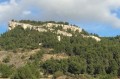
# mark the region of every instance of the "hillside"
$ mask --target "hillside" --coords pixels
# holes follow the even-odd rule
[[[83,29],[75,25],[72,25],[67,22],[62,22],[48,21],[44,22],[40,21],[20,20],[22,21],[10,21],[9,24],[9,30],[1,35],[0,38],[0,76],[1,78],[22,79],[71,79],[118,79],[120,75],[120,36],[112,37],[101,37],[94,35],[92,35],[87,32]]]

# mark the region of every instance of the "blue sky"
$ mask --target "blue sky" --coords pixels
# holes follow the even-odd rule
[[[3,2],[8,1],[10,0],[0,0],[0,2]]]
[[[50,20],[59,21],[67,21],[71,23],[79,26],[87,31],[91,33],[95,33],[101,36],[113,36],[120,35],[120,0],[0,0],[0,33],[3,33],[7,31],[8,29],[8,22],[12,19],[19,20],[23,19],[38,20],[46,21]]]

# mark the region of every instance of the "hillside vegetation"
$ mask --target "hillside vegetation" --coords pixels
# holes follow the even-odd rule
[[[0,50],[2,51],[6,51],[6,53],[8,53],[12,52],[12,56],[7,57],[2,59],[0,67],[0,76],[5,78],[18,79],[34,79],[47,78],[51,79],[54,78],[58,78],[62,77],[62,79],[117,79],[120,75],[120,36],[112,37],[98,37],[102,40],[99,42],[92,38],[84,38],[83,35],[90,35],[90,34],[83,30],[82,32],[73,31],[69,30],[67,32],[72,34],[72,36],[71,37],[62,35],[63,34],[57,34],[52,31],[42,32],[40,32],[36,30],[27,28],[28,29],[25,29],[21,27],[15,27],[15,28],[9,31],[2,34],[1,33],[0,40]],[[18,59],[23,59],[20,61],[25,61],[24,65],[23,65],[16,67],[15,63],[9,64],[13,59],[14,54],[17,55],[19,54],[23,56]],[[42,22],[30,21],[23,20],[19,22],[25,23],[29,23],[35,25],[39,25],[43,24]],[[31,53],[31,51],[35,50],[37,49],[39,50],[35,52],[37,53]],[[55,28],[54,32],[55,31],[59,30],[62,28]],[[61,38],[61,40],[58,40],[57,36],[59,35]],[[69,24],[68,22],[64,23],[63,21],[63,24]],[[13,61],[17,61],[17,58],[16,60]],[[60,56],[64,55],[63,56],[63,57]]]

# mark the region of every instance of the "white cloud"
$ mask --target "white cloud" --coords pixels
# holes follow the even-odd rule
[[[116,15],[116,13],[112,14],[111,11],[111,10],[120,8],[120,0],[22,0],[17,3],[16,2],[15,0],[11,0],[11,1],[3,5],[4,4],[0,4],[0,22],[3,21],[5,21],[13,18],[14,19],[20,18],[19,15],[24,14],[24,15],[31,14],[33,13],[27,10],[32,7],[36,7],[39,11],[42,11],[42,14],[37,14],[37,16],[41,17],[43,17],[39,19],[50,20],[57,20],[78,21],[78,22],[82,21],[87,23],[88,22],[96,22],[108,24],[112,26],[119,27],[120,27],[120,20]],[[24,18],[34,18],[31,16],[24,16]],[[38,20],[38,17],[34,17],[37,18]],[[21,18],[22,20],[22,17]]]
[[[45,17],[47,16],[48,18],[50,15],[50,18],[55,17],[62,19],[71,20],[81,21],[90,22],[97,22],[109,24],[113,26],[120,27],[120,19],[112,14],[111,11],[112,10],[120,7],[120,0],[42,0],[38,2],[37,2],[40,7],[42,7],[42,10],[46,11],[44,12],[46,16]],[[48,3],[50,4],[47,4]],[[50,14],[47,14],[48,13]]]
[[[23,15],[27,15],[31,14],[31,11],[23,11],[22,15],[23,13]]]
[[[15,18],[19,15],[16,15],[20,13],[18,12],[21,12],[22,9],[18,6],[20,5],[16,5],[18,4],[14,2],[14,0],[9,1],[11,2],[5,2],[0,4],[0,16],[1,14],[0,19],[0,23],[3,22],[5,22],[13,18]]]
[[[16,0],[10,0],[10,4],[17,5]]]

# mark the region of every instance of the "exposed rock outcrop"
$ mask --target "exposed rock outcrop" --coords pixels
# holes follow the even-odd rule
[[[58,30],[57,33],[58,34],[62,34],[62,35],[71,37],[72,35],[73,34],[62,31]]]
[[[100,41],[102,40],[98,37],[92,35],[88,35],[88,36],[83,34],[81,35],[85,38],[92,38],[99,42]]]
[[[23,29],[27,29],[27,28],[36,30],[40,32],[47,32],[47,30],[43,28],[41,27],[43,26],[35,26],[28,24],[18,22],[10,21],[9,24],[9,30],[11,30],[18,26],[25,28]]]
[[[54,26],[57,27],[61,26],[63,30],[67,31],[69,28],[70,30],[76,32],[74,31],[82,32],[82,29],[78,27],[71,25],[58,24],[52,23],[48,23],[47,22],[46,27],[50,28]]]
[[[61,37],[59,36],[57,36],[58,41],[61,41]]]
[[[59,24],[53,23],[48,23],[38,26],[34,26],[30,24],[20,23],[21,22],[10,21],[9,24],[9,30],[11,30],[18,26],[20,26],[24,28],[25,30],[26,28],[38,30],[40,32],[46,31],[48,30],[42,28],[45,27],[49,29],[50,30],[54,30],[51,28],[55,27],[57,27],[61,26],[63,30],[68,31],[66,30],[71,29],[71,31],[75,31],[82,32],[82,29],[78,27],[70,25]]]
[[[48,30],[53,31],[51,32],[58,34],[70,37],[73,36],[72,34],[67,32],[69,30],[74,31],[72,32],[78,31],[80,34],[82,31],[82,29],[78,27],[71,25],[60,24],[54,23],[45,23],[41,25],[37,26],[29,24],[18,22],[14,21],[10,21],[9,24],[9,30],[15,29],[13,28],[20,26],[18,27],[23,27],[24,29],[28,29],[27,28],[36,30],[40,32],[47,32]],[[88,38],[92,38],[96,40],[96,41],[100,41],[102,40],[98,37],[91,35],[86,35],[82,34],[83,37]],[[62,28],[62,30],[58,30],[55,32],[53,32],[55,29],[56,28],[57,28],[60,27]],[[57,38],[58,38],[58,41],[62,40],[61,39],[59,35]]]

